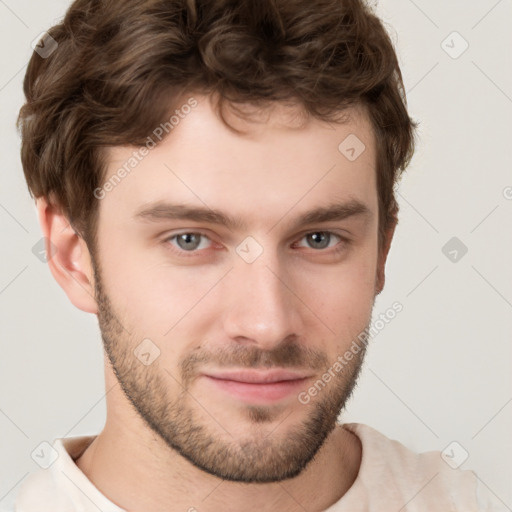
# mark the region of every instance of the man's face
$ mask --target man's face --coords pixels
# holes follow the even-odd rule
[[[97,253],[93,259],[99,322],[107,355],[128,401],[164,443],[201,469],[224,479],[249,482],[272,482],[299,475],[334,428],[338,416],[353,389],[364,357],[364,348],[335,372],[333,366],[370,323],[376,288],[378,211],[374,140],[369,121],[354,109],[349,123],[336,126],[314,121],[301,128],[288,128],[289,112],[275,111],[267,123],[253,124],[230,118],[231,123],[251,133],[244,137],[229,131],[215,115],[206,97],[194,96],[200,103],[114,187],[100,201]],[[307,212],[352,201],[365,205],[369,212],[326,221],[297,222]],[[215,222],[215,217],[192,220],[165,215],[169,204],[220,212],[239,222],[231,227]],[[111,148],[107,180],[128,161],[136,148]],[[354,161],[352,151],[342,153],[337,147],[352,133],[367,147]],[[292,376],[272,374],[268,371],[291,371],[295,378],[286,382],[262,383],[265,377],[282,380]],[[250,377],[232,372],[248,370],[258,383],[246,383]],[[331,379],[321,378],[331,367]],[[317,383],[316,393],[307,391]]]

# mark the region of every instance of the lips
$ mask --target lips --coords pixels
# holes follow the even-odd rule
[[[310,377],[312,375],[305,372],[297,372],[279,369],[272,370],[242,370],[218,372],[213,372],[205,373],[206,376],[214,379],[251,384],[267,384],[291,381],[303,380]]]
[[[285,400],[292,400],[302,389],[308,379],[312,377],[311,373],[305,371],[280,369],[276,368],[269,370],[260,370],[248,369],[203,372],[201,381],[214,390],[228,395],[235,400],[253,404],[271,404]]]

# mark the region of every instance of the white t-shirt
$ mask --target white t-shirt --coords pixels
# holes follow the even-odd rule
[[[489,492],[471,470],[453,469],[443,460],[439,451],[416,453],[365,424],[357,423],[346,423],[343,427],[350,430],[360,438],[362,445],[361,465],[356,479],[351,487],[339,501],[329,507],[325,512],[450,512],[454,511],[467,512],[502,512],[511,511],[499,499]],[[46,469],[40,469],[28,476],[22,484],[16,496],[14,512],[126,512],[111,501],[96,488],[74,462],[97,436],[82,436],[54,439],[53,446],[59,457]]]

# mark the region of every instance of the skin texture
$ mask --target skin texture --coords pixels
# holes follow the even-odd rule
[[[57,209],[38,199],[38,213],[43,232],[58,249],[49,261],[51,272],[75,306],[98,317],[105,353],[107,420],[103,430],[76,464],[106,497],[127,510],[271,511],[324,510],[342,497],[355,481],[362,457],[359,439],[336,422],[356,383],[365,350],[361,350],[306,405],[298,400],[299,391],[307,391],[370,324],[373,304],[384,285],[384,266],[395,227],[390,228],[385,246],[378,252],[378,205],[373,131],[364,111],[353,108],[348,122],[340,125],[301,119],[294,109],[281,106],[260,114],[251,122],[228,116],[230,123],[251,133],[242,137],[229,131],[216,116],[207,97],[195,95],[198,105],[100,202],[97,252],[92,254]],[[217,370],[250,368],[300,370],[310,376],[294,393],[273,402],[244,401],[218,388],[201,374]],[[135,213],[157,199],[221,210],[246,223],[245,229],[232,229],[205,221],[136,219]],[[370,215],[295,227],[294,220],[306,211],[355,198],[369,207]],[[349,134],[355,134],[367,147],[355,161],[349,161],[337,148]],[[137,148],[109,148],[107,179],[129,159]],[[250,235],[263,252],[250,264],[236,251]],[[156,358],[148,365],[135,356],[143,339],[145,352]],[[186,240],[173,235],[199,232],[203,234]],[[329,231],[324,239],[310,236]]]

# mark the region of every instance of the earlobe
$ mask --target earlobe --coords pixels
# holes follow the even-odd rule
[[[39,221],[45,241],[47,260],[51,273],[74,305],[78,308],[86,312],[97,314],[97,305],[94,295],[94,275],[88,248],[85,242],[75,231],[64,214],[56,207],[48,203],[47,198],[38,198],[36,204]]]

